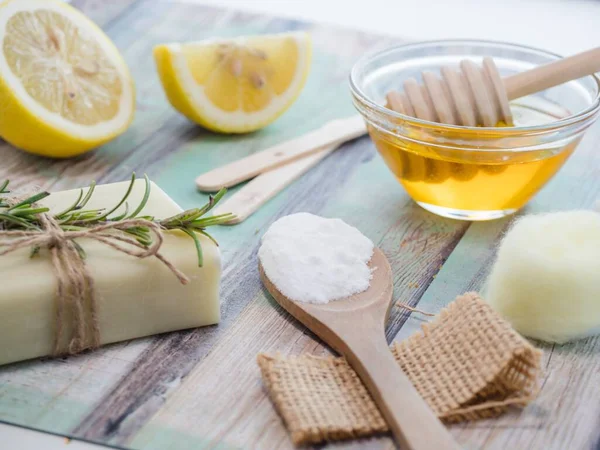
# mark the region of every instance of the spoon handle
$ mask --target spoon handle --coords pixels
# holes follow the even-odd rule
[[[378,337],[374,338],[368,334],[352,333],[343,339],[345,348],[340,349],[365,385],[382,413],[396,440],[400,444],[402,449],[419,450],[455,450],[460,448],[456,443],[451,435],[418,393],[391,353],[382,332],[378,331]]]

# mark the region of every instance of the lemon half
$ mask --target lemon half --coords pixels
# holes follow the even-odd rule
[[[97,26],[80,12],[58,0],[8,0],[0,4],[0,136],[15,146],[34,153],[54,157],[66,157],[76,155],[107,142],[126,130],[132,119],[135,105],[133,84],[127,66],[111,41]]]
[[[234,39],[217,39],[188,43],[163,44],[155,47],[154,54],[160,78],[170,103],[185,116],[205,127],[219,132],[236,133],[250,132],[266,126],[282,114],[295,100],[304,86],[310,69],[311,53],[310,36],[304,32],[239,37]]]

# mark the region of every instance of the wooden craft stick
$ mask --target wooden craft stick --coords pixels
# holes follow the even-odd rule
[[[196,178],[196,183],[199,190],[208,192],[217,191],[223,187],[230,187],[254,177],[260,174],[321,151],[325,146],[338,145],[361,136],[367,132],[364,120],[359,115],[347,118],[330,121],[318,129],[294,139],[277,145],[203,174]]]
[[[290,184],[313,167],[339,146],[333,145],[324,148],[318,152],[309,156],[283,166],[261,174],[249,182],[237,192],[229,198],[219,204],[214,213],[216,215],[226,212],[231,212],[237,216],[225,225],[231,225],[239,223],[243,221],[255,212],[263,205]]]

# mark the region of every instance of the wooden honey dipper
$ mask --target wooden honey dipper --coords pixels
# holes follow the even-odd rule
[[[513,124],[509,101],[600,71],[600,47],[528,70],[502,79],[492,58],[488,57],[484,58],[481,67],[471,60],[462,60],[459,65],[460,70],[450,67],[442,67],[440,78],[430,71],[422,72],[423,84],[419,85],[415,78],[407,79],[404,83],[404,92],[392,91],[387,94],[387,107],[397,112],[424,120],[454,125],[494,127],[501,121],[509,125]]]

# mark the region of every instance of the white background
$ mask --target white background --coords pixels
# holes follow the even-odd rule
[[[183,0],[232,8],[251,10],[300,19],[310,20],[357,28],[382,34],[391,34],[416,40],[456,38],[473,38],[509,41],[537,47],[565,55],[600,46],[600,0],[365,0],[361,1],[351,0]],[[86,450],[103,448],[82,442],[71,442],[67,444],[64,438],[0,424],[0,447],[12,450]]]
[[[270,14],[342,25],[380,33],[392,34],[418,40],[460,38],[476,38],[509,41],[537,47],[566,55],[600,45],[600,0],[361,0],[183,0],[192,2],[225,6],[236,9],[253,10]]]

